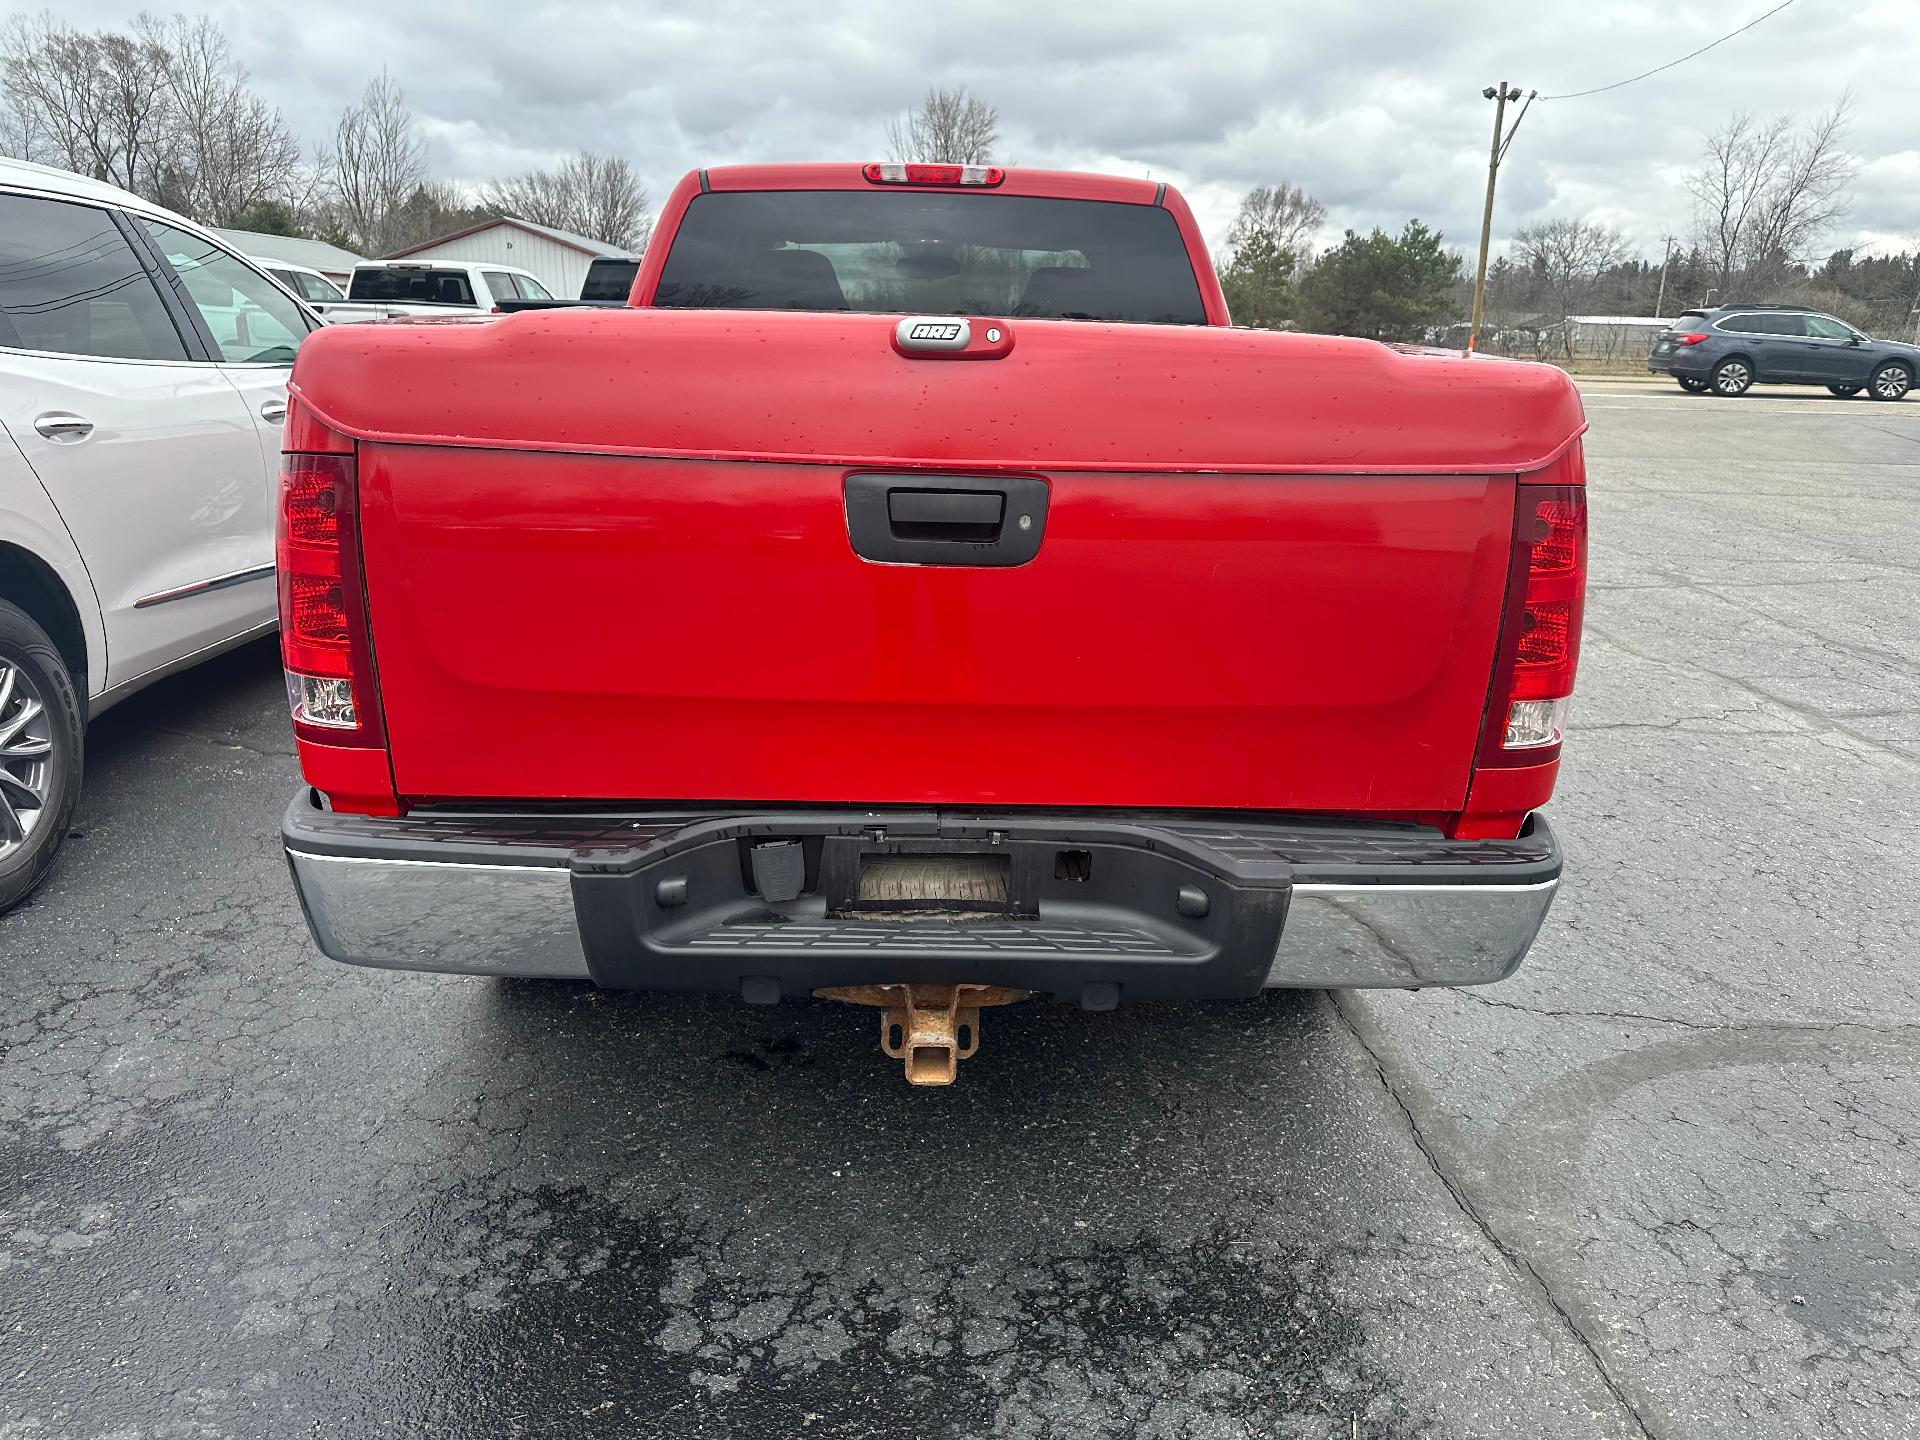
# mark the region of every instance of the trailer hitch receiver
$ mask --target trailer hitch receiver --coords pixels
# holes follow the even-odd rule
[[[822,988],[814,993],[820,998],[881,1008],[881,1048],[890,1057],[902,1060],[907,1081],[914,1085],[949,1085],[955,1080],[959,1061],[970,1057],[979,1049],[981,1008],[1010,1004],[1029,998],[1032,992],[978,984],[896,984]]]

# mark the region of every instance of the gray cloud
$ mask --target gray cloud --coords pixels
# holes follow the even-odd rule
[[[1324,199],[1335,228],[1396,228],[1416,214],[1465,247],[1476,237],[1491,114],[1480,87],[1504,77],[1553,93],[1607,83],[1697,47],[1758,11],[1619,0],[1543,5],[1534,0],[1389,0],[1363,5],[1142,0],[1050,5],[1021,0],[915,7],[851,0],[801,7],[720,0],[697,7],[556,0],[332,0],[324,6],[257,0],[208,6],[265,92],[311,145],[383,62],[408,91],[441,176],[470,184],[586,146],[629,155],[658,199],[688,167],[750,160],[875,158],[884,122],[935,84],[967,83],[999,107],[1010,162],[1150,173],[1180,185],[1217,237],[1245,188],[1286,177]],[[1920,8],[1911,0],[1803,0],[1673,74],[1593,98],[1536,103],[1504,170],[1496,235],[1551,214],[1586,214],[1619,226],[1647,252],[1689,225],[1683,177],[1699,152],[1701,133],[1735,110],[1816,112],[1851,85],[1858,105],[1851,143],[1864,165],[1853,215],[1835,241],[1898,244],[1920,236],[1920,132],[1910,118],[1920,59]],[[60,13],[82,25],[123,22],[140,4],[66,0]]]

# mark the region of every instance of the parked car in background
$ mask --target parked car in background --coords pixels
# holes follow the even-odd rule
[[[355,267],[345,300],[319,303],[313,307],[331,323],[353,323],[400,317],[501,313],[503,302],[519,300],[551,301],[554,297],[538,279],[526,271],[500,265],[453,262],[369,261]]]
[[[288,374],[297,350],[321,321],[276,280],[184,218],[106,184],[45,167],[0,159],[0,675],[0,912],[19,902],[47,872],[64,837],[80,786],[86,721],[141,686],[274,628],[274,497]]]
[[[251,262],[280,283],[297,297],[314,307],[345,301],[345,292],[319,271],[306,266],[249,255]]]
[[[1689,392],[1739,397],[1757,383],[1823,385],[1835,395],[1847,398],[1865,391],[1874,400],[1899,401],[1909,393],[1920,373],[1920,346],[1874,338],[1835,317],[1803,307],[1787,305],[1730,304],[1685,312],[1656,339],[1647,361],[1649,372],[1670,374]]]

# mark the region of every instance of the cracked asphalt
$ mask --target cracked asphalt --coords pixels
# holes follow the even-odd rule
[[[1908,1436],[1920,1431],[1920,1166],[1920,862],[1920,410],[1780,392],[1731,403],[1612,381],[1589,387],[1594,579],[1575,733],[1552,814],[1570,859],[1562,896],[1525,971],[1487,991],[1276,996],[1250,1005],[997,1012],[955,1089],[913,1093],[877,1051],[871,1014],[819,1004],[778,1007],[349,970],[315,956],[288,886],[275,828],[295,776],[273,650],[256,647],[135,698],[96,724],[77,835],[50,885],[0,928],[0,1437],[435,1436]]]

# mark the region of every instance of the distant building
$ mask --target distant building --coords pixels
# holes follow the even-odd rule
[[[512,217],[502,217],[396,251],[384,258],[423,261],[439,260],[511,266],[530,272],[558,298],[578,298],[591,261],[599,257],[638,259],[639,253],[557,228],[545,226]]]
[[[1671,327],[1675,321],[1666,318],[1610,315],[1568,316],[1565,321],[1564,356],[1569,359],[1644,358],[1661,332]]]
[[[353,267],[366,258],[323,241],[226,228],[213,228],[212,233],[243,254],[253,258],[303,266],[320,272],[345,289]]]

